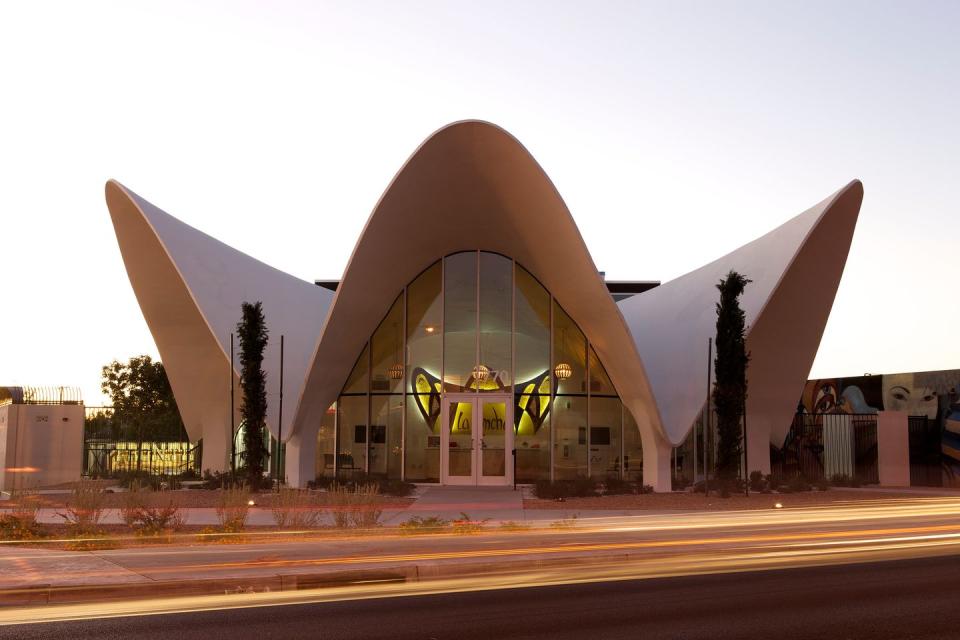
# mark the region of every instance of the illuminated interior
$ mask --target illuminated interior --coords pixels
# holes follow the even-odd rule
[[[585,477],[641,477],[641,449],[638,428],[624,408],[602,364],[582,331],[532,273],[509,258],[492,252],[470,251],[451,254],[431,265],[401,291],[357,359],[336,404],[325,414],[318,437],[317,475],[347,478],[369,473],[415,482],[441,482],[441,435],[451,452],[448,472],[464,473],[472,468],[463,456],[471,449],[462,439],[470,437],[469,403],[450,402],[450,416],[442,415],[445,396],[471,394],[505,402],[482,402],[482,418],[487,439],[508,447],[489,425],[501,425],[512,413],[512,439],[516,452],[515,478],[518,482]],[[503,459],[490,455],[474,465],[497,473],[511,458],[508,451]]]

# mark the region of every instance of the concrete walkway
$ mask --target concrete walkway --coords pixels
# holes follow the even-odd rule
[[[415,502],[405,510],[384,515],[383,523],[387,526],[394,526],[416,516],[426,519],[432,517],[447,520],[457,520],[467,516],[473,521],[488,520],[492,522],[520,521],[524,520],[523,495],[523,488],[514,489],[510,487],[488,487],[420,486],[417,491]]]

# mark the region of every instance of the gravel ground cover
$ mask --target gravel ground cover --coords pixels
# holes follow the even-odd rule
[[[917,494],[895,491],[855,491],[840,489],[783,494],[772,493],[768,494],[751,492],[749,498],[740,493],[724,499],[716,496],[705,497],[702,493],[677,492],[636,495],[615,495],[590,498],[568,498],[562,501],[528,498],[524,500],[524,508],[531,510],[543,509],[598,510],[648,510],[652,511],[671,510],[689,511],[694,510],[724,510],[769,509],[779,502],[784,508],[816,506],[842,502],[853,502],[862,503],[872,500],[896,498],[917,498]]]

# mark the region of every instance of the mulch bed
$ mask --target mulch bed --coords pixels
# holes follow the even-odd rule
[[[185,508],[213,508],[217,506],[219,501],[219,490],[188,489],[165,492],[163,495],[172,498],[177,506]],[[70,493],[62,494],[47,494],[38,496],[38,500],[47,508],[62,508],[70,501]],[[399,508],[405,508],[415,500],[410,497],[381,496],[380,504],[385,508],[395,510]],[[119,508],[125,504],[125,492],[104,494],[104,508]],[[252,495],[257,507],[269,508],[276,497],[275,493],[263,492]],[[317,492],[318,504],[324,505],[326,493],[322,492]],[[5,501],[0,503],[0,510],[13,504]]]

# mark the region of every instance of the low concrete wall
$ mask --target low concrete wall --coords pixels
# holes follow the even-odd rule
[[[0,463],[0,490],[27,489],[79,480],[82,472],[84,410],[82,405],[42,405],[12,404],[0,407]]]
[[[907,414],[903,412],[881,411],[878,415],[877,428],[878,450],[879,484],[883,486],[905,487],[910,485],[909,441],[908,420]]]

